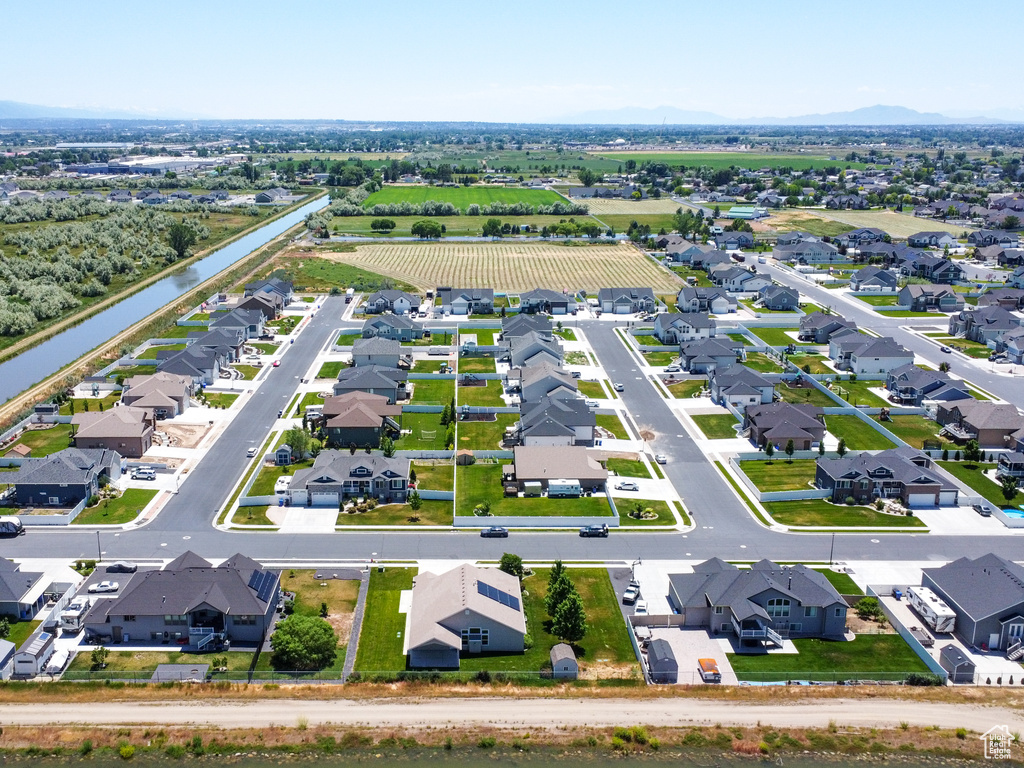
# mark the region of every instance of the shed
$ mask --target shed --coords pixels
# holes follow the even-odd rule
[[[13,672],[13,665],[16,647],[13,642],[6,640],[0,640],[0,680],[9,680]]]
[[[33,677],[41,674],[54,650],[54,637],[51,633],[42,632],[30,638],[14,656],[14,665],[13,674],[22,677]]]
[[[949,643],[940,649],[939,660],[940,665],[949,674],[950,682],[957,683],[974,684],[976,665],[964,654],[962,650],[953,643]]]
[[[650,642],[647,649],[648,655],[648,670],[650,682],[664,684],[675,684],[678,680],[678,664],[670,644],[666,639],[658,638]]]
[[[550,658],[552,666],[552,676],[556,679],[568,679],[573,680],[577,679],[579,671],[578,663],[574,652],[570,645],[563,643],[559,643],[552,647],[550,654]]]
[[[470,465],[475,462],[475,457],[473,451],[466,449],[459,449],[456,454],[456,464],[463,466]]]
[[[275,450],[275,464],[279,466],[286,466],[292,464],[292,449],[288,444],[284,444]]]

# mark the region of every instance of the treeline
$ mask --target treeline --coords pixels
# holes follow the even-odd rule
[[[227,209],[187,200],[170,200],[157,206],[146,206],[124,203],[111,203],[100,197],[87,195],[74,197],[60,201],[45,200],[15,201],[6,206],[0,207],[0,224],[19,224],[44,221],[67,222],[91,216],[108,216],[115,212],[130,209],[148,210],[163,213],[193,213],[207,216],[213,212],[241,214],[253,216],[260,216],[260,207],[253,205],[243,207],[235,206]]]

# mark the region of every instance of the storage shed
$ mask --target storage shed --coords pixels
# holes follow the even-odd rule
[[[0,640],[0,680],[9,680],[13,672],[13,664],[16,648],[13,642],[6,640]]]
[[[554,679],[568,679],[573,680],[577,679],[579,670],[578,663],[574,652],[570,645],[563,643],[559,643],[552,647],[550,654],[550,658],[552,666],[552,675]]]
[[[973,684],[975,675],[976,665],[955,644],[950,643],[940,649],[939,662],[941,666],[949,675],[949,680],[955,683]]]
[[[651,641],[648,646],[648,670],[650,682],[664,684],[676,684],[678,679],[678,664],[670,644],[667,640],[659,638]]]
[[[54,635],[42,631],[29,639],[15,655],[13,675],[21,677],[33,677],[41,674],[54,651]]]

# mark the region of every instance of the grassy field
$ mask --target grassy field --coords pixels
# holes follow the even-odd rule
[[[16,621],[10,623],[10,628],[9,633],[6,639],[13,643],[18,648],[25,640],[27,640],[38,627],[41,621]]]
[[[785,209],[777,211],[773,210],[769,218],[761,223],[767,228],[777,232],[804,231],[819,237],[834,237],[852,230],[853,226],[836,221],[829,220],[802,209]]]
[[[688,168],[697,168],[704,166],[713,169],[727,169],[734,166],[754,170],[765,168],[791,168],[795,170],[818,169],[833,166],[840,168],[865,169],[865,163],[830,160],[828,155],[772,153],[720,152],[684,152],[680,153],[668,152],[613,152],[596,154],[590,156],[623,163],[633,159],[639,167],[648,162],[665,164],[673,168],[684,166]]]
[[[657,233],[664,229],[668,232],[672,232],[674,225],[674,213],[641,214],[614,214],[603,213],[599,215],[599,221],[617,232],[626,232],[634,220],[637,224],[649,226],[652,233]]]
[[[371,243],[343,252],[320,249],[318,260],[353,266],[388,278],[396,283],[409,284],[422,291],[441,285],[454,285],[467,288],[486,287],[515,292],[520,292],[542,287],[560,291],[567,288],[595,293],[607,285],[630,285],[649,286],[656,292],[676,293],[682,284],[677,277],[628,245],[594,245],[571,247],[551,242],[435,243]]]
[[[884,386],[884,382],[863,380],[853,381],[844,380],[834,382],[832,388],[834,392],[851,405],[865,405],[871,407],[885,407],[889,405],[885,400],[870,390],[874,388],[880,388]]]
[[[760,491],[767,492],[794,490],[806,490],[812,486],[816,470],[816,461],[812,459],[801,459],[788,461],[784,458],[769,461],[743,461],[738,464],[740,468]]]
[[[616,439],[628,439],[629,435],[618,414],[596,414],[596,425],[605,429],[612,433]]]
[[[259,373],[263,369],[260,367],[245,365],[234,364],[230,367],[239,372],[244,380],[253,380]]]
[[[813,387],[804,387],[792,388],[781,382],[777,387],[776,390],[781,400],[785,402],[797,404],[807,404],[824,407],[834,407],[838,404],[826,394]]]
[[[498,380],[486,380],[486,385],[482,387],[476,386],[460,386],[457,390],[457,405],[463,405],[493,407],[500,407],[506,405],[501,396],[503,392],[502,382]]]
[[[416,473],[417,488],[442,491],[450,491],[454,489],[454,468],[450,463],[440,464],[431,464],[420,462],[412,462],[412,468]]]
[[[759,352],[748,352],[745,360],[743,364],[752,369],[764,373],[779,373],[784,371],[780,365],[763,353]]]
[[[294,613],[305,616],[320,616],[321,603],[327,604],[329,614],[342,613],[352,613],[355,608],[359,587],[359,580],[326,579],[316,578],[316,570],[299,570],[289,569],[281,572],[281,588],[286,591],[295,593]],[[342,638],[342,642],[347,642],[348,638]]]
[[[60,415],[72,415],[72,403],[73,403],[73,413],[81,413],[91,411],[99,411],[102,404],[103,411],[109,409],[120,399],[120,391],[102,398],[73,398],[60,405]]]
[[[344,361],[331,361],[323,364],[316,375],[318,379],[336,379],[342,370],[349,367]]]
[[[423,220],[424,216],[392,216],[386,217],[396,223],[395,229],[387,233],[376,232],[370,228],[375,217],[369,216],[333,217],[329,226],[332,234],[383,238],[390,237],[411,237],[411,227],[417,222]],[[541,215],[513,216],[502,215],[497,217],[504,223],[509,223],[520,227],[529,226],[531,230],[527,235],[539,238],[543,227],[554,227],[571,217],[580,226],[594,225],[601,226],[603,222],[587,215],[563,216]],[[490,216],[462,216],[451,216],[429,217],[435,222],[444,227],[446,237],[469,236],[481,236],[484,224]]]
[[[917,218],[909,214],[883,210],[851,211],[839,211],[815,209],[815,213],[823,218],[839,222],[854,227],[873,227],[882,229],[894,238],[906,238],[913,234],[924,230],[949,232],[958,238],[964,231],[971,232],[973,228],[949,225],[939,220]]]
[[[444,187],[435,187],[416,185],[387,185],[367,198],[363,204],[366,209],[378,204],[394,204],[406,202],[416,205],[428,201],[449,202],[463,212],[472,204],[483,206],[498,202],[509,204],[523,203],[535,206],[564,202],[564,198],[552,191],[498,186]]]
[[[859,300],[874,307],[883,306],[896,306],[898,302],[897,295],[863,295],[855,292],[854,296]]]
[[[178,343],[176,344],[168,344],[156,346],[152,346],[136,356],[136,359],[151,359],[156,360],[160,351],[179,351],[186,348],[186,343]]]
[[[274,494],[277,480],[282,477],[292,477],[297,470],[312,467],[314,459],[307,459],[300,462],[296,462],[287,467],[279,466],[262,466],[255,480],[248,493],[249,496],[265,496]]]
[[[707,381],[703,379],[693,379],[669,385],[668,389],[676,399],[681,399],[692,398],[702,391],[707,385]]]
[[[401,592],[411,589],[415,569],[401,568],[388,568],[382,572],[371,570],[369,588],[367,595],[355,667],[360,672],[389,671],[400,671],[406,669],[406,660],[402,652],[405,626],[405,615],[398,612]]]
[[[790,344],[801,345],[794,337],[789,335],[787,332],[791,332],[795,333],[798,329],[796,327],[780,328],[753,327],[749,329],[751,333],[759,338],[770,346],[779,347],[785,347]]]
[[[691,417],[708,439],[724,439],[735,438],[737,434],[734,428],[738,422],[730,412],[721,414],[711,414],[695,415]]]
[[[924,663],[899,635],[859,635],[852,641],[830,641],[811,638],[793,640],[799,654],[729,654],[729,660],[740,681],[816,680],[827,681],[849,679],[900,680],[909,673],[930,673]]]
[[[845,439],[847,448],[851,450],[882,450],[895,447],[893,442],[864,422],[857,416],[849,414],[831,415],[826,417],[827,430],[838,439]]]
[[[495,450],[499,449],[506,428],[515,424],[518,420],[518,415],[510,413],[498,413],[495,421],[459,421],[456,428],[457,438],[457,448],[473,450]]]
[[[496,373],[496,366],[494,358],[490,357],[459,357],[457,366],[459,373]]]
[[[70,443],[71,424],[57,424],[44,429],[26,431],[13,445],[24,445],[31,449],[31,456],[36,458],[46,456],[69,447]]]
[[[642,461],[636,460],[617,458],[609,458],[606,462],[606,467],[610,472],[614,472],[619,476],[626,477],[645,478],[650,478],[651,476],[646,464]]]
[[[123,524],[135,519],[158,492],[157,490],[139,489],[127,489],[121,496],[115,499],[105,500],[93,507],[84,509],[72,524],[83,525]]]
[[[936,422],[919,415],[891,415],[891,421],[879,422],[882,426],[909,444],[917,448],[923,448],[925,440],[942,443],[942,439],[936,436],[941,428]]]
[[[444,405],[449,404],[455,395],[455,380],[450,378],[437,378],[433,379],[413,379],[407,383],[412,386],[413,392],[411,402],[415,404]]]
[[[588,199],[579,201],[588,206],[591,214],[603,220],[603,215],[607,214],[627,217],[631,220],[638,216],[663,215],[671,216],[680,208],[685,206],[668,198],[656,199],[651,198],[644,200],[598,199]]]
[[[357,265],[347,263],[342,259],[332,259],[331,256],[354,252],[354,246],[334,244],[318,250],[318,256],[307,252],[286,251],[275,258],[267,268],[261,272],[262,277],[275,272],[294,283],[296,290],[320,293],[329,292],[332,288],[345,289],[351,287],[361,292],[372,292],[386,287],[417,293],[419,289],[389,275],[367,270]]]
[[[533,497],[529,498],[505,497],[503,491],[501,465],[480,463],[457,468],[456,514],[460,516],[472,516],[474,508],[480,503],[490,504],[490,514],[496,516],[611,516],[612,513],[604,494],[575,499],[565,498]],[[486,517],[479,517],[481,527],[488,524]]]
[[[924,527],[924,523],[916,517],[888,515],[869,507],[840,505],[832,504],[824,500],[812,499],[808,500],[766,502],[762,506],[779,523],[790,526],[853,527],[879,528],[888,527]]]
[[[420,509],[414,511],[409,504],[394,504],[380,505],[363,513],[355,512],[339,512],[336,522],[337,526],[384,525],[400,526],[421,525],[452,525],[453,502],[445,500],[423,500]]]
[[[1018,490],[1014,498],[1010,500],[1005,499],[1002,494],[1001,487],[982,473],[995,468],[995,463],[986,463],[972,464],[964,462],[948,461],[939,461],[938,463],[942,468],[976,492],[998,508],[1018,507],[1024,503],[1024,493]]]
[[[418,449],[431,450],[444,450],[446,428],[441,426],[440,421],[441,413],[421,413],[403,412],[401,418],[401,426],[403,430],[411,430],[411,434],[403,435],[396,443],[396,447],[400,450],[414,450]],[[434,431],[434,438],[426,438],[421,435],[423,431]]]
[[[643,353],[643,358],[647,365],[657,367],[671,365],[678,359],[679,355],[678,351],[659,351],[655,352],[647,352]]]

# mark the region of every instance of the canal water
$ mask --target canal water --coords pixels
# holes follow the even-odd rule
[[[156,310],[172,302],[273,239],[304,219],[306,215],[326,207],[330,202],[328,196],[323,196],[215,251],[187,268],[166,277],[82,322],[5,362],[0,365],[0,401],[6,401],[74,361],[95,347],[143,319]]]

